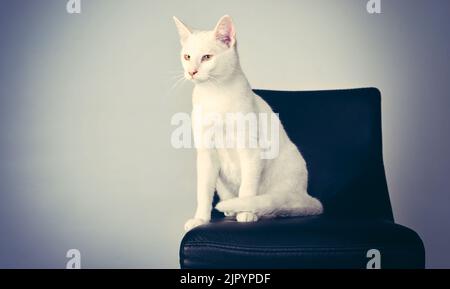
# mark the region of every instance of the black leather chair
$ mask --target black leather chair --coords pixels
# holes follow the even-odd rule
[[[225,218],[217,212],[213,212],[213,221],[189,231],[183,238],[180,249],[180,264],[182,268],[365,268],[369,260],[366,253],[371,249],[379,249],[381,268],[425,268],[424,246],[419,236],[412,230],[394,223],[385,176],[382,154],[381,117],[381,93],[375,88],[358,89],[323,91],[301,91],[297,92],[258,90],[254,91],[265,99],[279,115],[284,126],[292,141],[297,144],[308,165],[309,173],[309,193],[323,201],[324,215],[292,218],[263,219],[255,223],[239,223],[230,218]]]

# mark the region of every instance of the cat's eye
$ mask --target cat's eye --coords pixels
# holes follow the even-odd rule
[[[205,61],[207,61],[211,59],[213,55],[209,54],[205,55],[202,57],[202,62]]]
[[[185,60],[189,61],[190,59],[190,55],[186,54],[185,53],[184,58]]]

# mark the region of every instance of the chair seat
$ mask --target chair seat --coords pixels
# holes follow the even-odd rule
[[[180,264],[182,268],[262,268],[365,268],[369,259],[366,255],[369,249],[378,249],[381,254],[381,268],[424,268],[424,249],[422,241],[415,232],[405,227],[386,220],[378,220],[362,219],[358,220],[340,219],[324,216],[310,216],[306,217],[267,219],[252,223],[239,223],[230,218],[215,221],[211,223],[197,227],[187,233],[182,240],[180,251]]]

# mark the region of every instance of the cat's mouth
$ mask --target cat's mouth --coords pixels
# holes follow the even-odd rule
[[[198,73],[194,75],[191,75],[187,73],[186,72],[185,77],[186,79],[191,81],[195,83],[202,82],[204,82],[208,80],[209,79],[208,75]]]

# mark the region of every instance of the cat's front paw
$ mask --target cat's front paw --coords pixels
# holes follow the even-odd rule
[[[227,217],[234,216],[237,214],[235,212],[227,211],[229,212],[224,212],[224,215]]]
[[[195,218],[191,218],[193,219],[190,219],[185,223],[184,228],[186,232],[198,226],[208,223],[208,221],[201,219]]]
[[[253,213],[249,212],[241,212],[236,215],[236,220],[239,222],[256,222],[258,219],[257,215]]]

